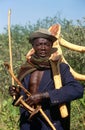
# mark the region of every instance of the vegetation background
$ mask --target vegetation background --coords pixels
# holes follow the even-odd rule
[[[64,18],[64,19],[61,20],[57,15],[54,17],[46,17],[45,19],[41,20],[40,19],[35,23],[37,24],[31,24],[30,22],[24,26],[18,25],[11,25],[12,44],[13,65],[13,69],[16,76],[17,74],[17,72],[21,64],[24,63],[26,54],[31,47],[32,46],[28,43],[29,33],[39,28],[40,27],[48,28],[54,24],[55,24],[59,23],[61,26],[61,34],[63,38],[72,43],[75,44],[82,46],[85,46],[85,18],[82,18],[82,20],[77,20],[76,26],[71,19],[70,21],[69,21]],[[9,74],[4,66],[4,62],[8,62],[8,64],[10,60],[9,55],[9,50],[8,31],[6,27],[3,29],[5,30],[4,33],[0,34],[0,130],[18,130],[19,128],[19,109],[18,107],[14,107],[12,104],[13,101],[11,97],[9,96],[8,89],[11,84],[11,78]],[[85,93],[83,97],[83,98],[72,102],[71,105],[71,130],[85,130]],[[85,53],[81,53],[69,50],[62,47],[63,53],[66,59],[69,63],[74,69],[76,71],[80,73],[85,74]],[[80,80],[81,84],[85,85],[85,81],[81,81]]]

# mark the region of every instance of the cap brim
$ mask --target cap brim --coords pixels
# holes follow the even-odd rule
[[[39,32],[35,32],[31,34],[29,38],[29,42],[32,43],[34,39],[39,38],[45,38],[53,42],[54,42],[58,39],[56,37],[50,34],[47,34]]]

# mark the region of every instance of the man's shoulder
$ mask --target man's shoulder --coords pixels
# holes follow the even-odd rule
[[[66,70],[69,70],[70,69],[69,65],[63,62],[61,62],[60,65],[60,72],[62,72]]]
[[[36,70],[36,68],[29,62],[28,64],[27,60],[23,65],[22,64],[18,73],[18,79],[21,81],[26,75],[31,73],[32,72]]]
[[[65,68],[69,67],[69,65],[63,62],[60,63],[60,68]]]

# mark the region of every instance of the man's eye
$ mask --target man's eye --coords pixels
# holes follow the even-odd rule
[[[34,45],[39,46],[45,45],[43,46],[50,46],[50,43],[38,43]]]
[[[50,43],[46,43],[47,46],[50,46]]]
[[[45,43],[44,45],[48,46],[52,45],[50,43]]]
[[[43,45],[40,43],[38,44],[35,45],[38,46]]]
[[[36,46],[40,46],[44,44],[41,43],[37,43]]]

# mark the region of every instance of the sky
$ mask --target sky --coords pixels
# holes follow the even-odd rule
[[[57,15],[55,14],[60,14],[61,18],[66,18],[68,20],[73,20],[74,22],[78,19],[80,19],[81,20],[84,16],[85,18],[85,0],[0,0],[0,33],[3,33],[4,31],[4,27],[7,27],[8,21],[8,12],[10,8],[11,10],[11,25],[17,25],[15,24],[23,25],[27,25],[25,24],[29,22],[29,21],[34,24],[35,22],[36,24],[37,20],[41,19],[41,20],[47,17],[47,16],[49,17],[53,17]]]

